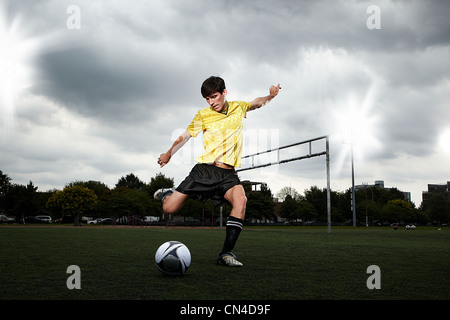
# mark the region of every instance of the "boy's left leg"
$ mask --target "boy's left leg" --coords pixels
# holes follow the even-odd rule
[[[231,188],[225,193],[224,198],[231,203],[232,207],[231,214],[229,215],[239,219],[244,220],[247,200],[243,186],[239,184],[240,185],[236,185]]]
[[[228,190],[225,195],[224,198],[230,202],[232,206],[232,210],[227,220],[226,227],[226,235],[222,251],[219,256],[218,260],[219,264],[224,264],[230,266],[243,266],[243,264],[236,260],[236,256],[231,253],[236,243],[242,229],[243,223],[245,216],[245,212],[247,199],[242,185],[236,185]]]

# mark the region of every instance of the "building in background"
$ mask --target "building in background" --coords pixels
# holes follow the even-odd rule
[[[431,195],[431,194],[440,192],[450,197],[450,181],[446,181],[448,182],[445,184],[428,184],[428,190],[422,192],[422,200],[424,200]]]
[[[381,188],[387,190],[393,189],[391,188],[386,188],[384,184],[384,180],[376,180],[374,184],[372,185],[370,185],[366,183],[360,184],[362,185],[357,185],[355,186],[355,190],[359,190],[361,189],[374,187]],[[403,194],[405,202],[406,201],[412,202],[411,201],[411,193],[409,192],[401,191]]]

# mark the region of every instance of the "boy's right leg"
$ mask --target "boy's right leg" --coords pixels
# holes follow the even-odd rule
[[[188,197],[188,195],[184,194],[172,189],[168,189],[164,191],[162,191],[158,190],[155,194],[155,198],[158,199],[162,200],[162,204],[163,210],[165,213],[172,214],[177,212],[182,206],[184,202]]]

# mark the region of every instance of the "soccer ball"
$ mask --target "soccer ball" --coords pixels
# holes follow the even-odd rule
[[[182,243],[178,241],[169,241],[164,243],[160,246],[156,252],[155,257],[155,262],[157,267],[164,275],[175,276],[181,275],[185,273],[190,265],[191,261],[191,255],[189,249]]]

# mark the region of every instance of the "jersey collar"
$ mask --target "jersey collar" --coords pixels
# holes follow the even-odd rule
[[[225,106],[224,110],[223,110],[219,113],[226,115],[227,115],[229,107],[228,101],[225,101]]]

